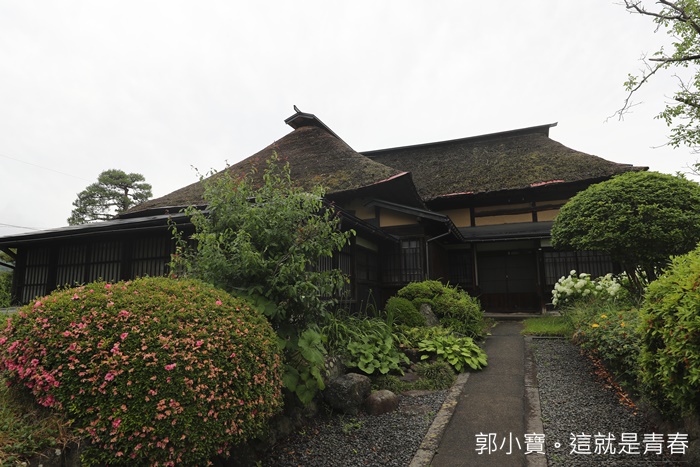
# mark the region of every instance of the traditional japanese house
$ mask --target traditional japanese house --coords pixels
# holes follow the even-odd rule
[[[613,270],[609,258],[594,252],[562,252],[551,249],[550,228],[559,209],[572,195],[594,183],[624,172],[644,168],[612,162],[573,150],[549,138],[549,131],[553,124],[455,140],[357,153],[314,115],[298,111],[285,121],[294,131],[250,157],[224,170],[246,174],[255,164],[263,164],[275,150],[281,159],[289,162],[293,180],[304,188],[319,184],[327,187],[327,201],[340,211],[343,228],[353,228],[357,233],[351,244],[323,267],[339,267],[349,275],[348,306],[360,307],[368,303],[380,304],[406,283],[432,278],[459,285],[480,298],[487,311],[515,312],[539,312],[546,306],[553,283],[572,268],[598,275]],[[109,221],[0,238],[0,249],[13,255],[16,265],[13,290],[16,301],[22,304],[61,285],[166,274],[172,246],[169,221],[185,232],[193,228],[181,209],[191,205],[205,207],[202,184],[198,182],[157,199],[150,200]]]

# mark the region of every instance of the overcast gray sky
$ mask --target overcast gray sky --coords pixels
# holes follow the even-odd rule
[[[249,156],[291,131],[283,122],[296,105],[304,112],[314,113],[357,151],[445,140],[557,122],[549,136],[567,146],[614,161],[646,166],[673,174],[698,159],[690,150],[665,147],[668,128],[654,118],[677,86],[672,76],[658,77],[636,97],[641,103],[622,121],[605,119],[620,108],[626,95],[623,85],[628,73],[641,69],[640,57],[668,40],[648,19],[631,15],[613,0],[565,1],[560,0],[442,1],[300,1],[296,2],[172,1],[44,1],[4,0],[0,4],[0,236],[66,225],[77,193],[96,180],[99,173],[110,168],[142,173],[153,186],[154,197],[161,196],[197,180],[197,173],[224,167]]]

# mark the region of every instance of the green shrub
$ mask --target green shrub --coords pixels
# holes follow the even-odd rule
[[[594,356],[602,360],[607,368],[616,376],[617,380],[629,389],[634,389],[638,379],[638,359],[642,337],[639,328],[641,321],[641,314],[636,308],[622,308],[613,304],[604,307],[594,304],[580,304],[578,308],[569,312],[575,323],[575,332],[573,338],[580,346]]]
[[[445,293],[445,285],[438,281],[434,280],[428,280],[426,281],[410,283],[398,291],[397,295],[412,301],[415,303],[416,299],[420,302],[431,302],[432,298]]]
[[[441,390],[450,388],[454,383],[456,376],[454,371],[448,363],[443,361],[416,364],[416,373],[420,378],[414,381],[402,381],[399,377],[390,374],[374,376],[372,382],[373,390],[386,389],[398,394],[411,390]]]
[[[439,361],[445,361],[454,367],[457,372],[462,372],[468,366],[475,370],[481,369],[487,365],[487,357],[484,351],[469,337],[457,337],[453,335],[447,336],[439,336],[421,341],[418,346],[419,350],[425,354],[421,356],[421,359],[427,359],[435,355]]]
[[[377,369],[381,374],[385,374],[391,371],[396,371],[403,374],[400,364],[408,364],[409,361],[405,354],[399,351],[396,346],[393,338],[390,334],[382,337],[380,336],[370,335],[364,336],[358,340],[350,342],[348,346],[349,357],[345,361],[346,365],[351,368],[356,367],[368,374],[372,374]]]
[[[486,325],[480,303],[476,298],[470,296],[461,289],[445,285],[437,281],[423,281],[425,282],[412,283],[399,290],[396,296],[410,300],[416,305],[427,303],[431,305],[433,311],[443,325],[464,336],[475,338],[481,337],[485,334]]]
[[[643,308],[643,335],[641,347],[640,365],[643,387],[653,403],[660,402],[660,408],[670,412],[685,414],[700,411],[700,318],[700,248],[687,254],[673,258],[670,267],[662,277],[649,285]]]
[[[91,441],[83,458],[87,465],[200,464],[232,445],[261,433],[267,420],[281,405],[280,363],[275,335],[266,319],[239,299],[198,281],[148,278],[113,284],[97,282],[78,288],[60,290],[20,309],[0,334],[0,367],[9,381],[30,390],[40,404],[51,407],[73,419],[75,430]]]
[[[448,336],[452,334],[451,330],[439,326],[427,327],[420,327],[414,328],[403,325],[398,325],[394,331],[394,337],[401,347],[405,348],[416,349],[422,340],[431,338]]]
[[[0,308],[7,307],[11,306],[11,290],[13,274],[12,272],[4,272],[0,271]]]
[[[450,364],[444,361],[437,361],[430,363],[420,363],[416,365],[416,372],[419,377],[426,381],[426,386],[429,384],[429,387],[424,387],[423,389],[431,389],[435,390],[446,389],[452,386],[456,378],[455,372]]]
[[[388,300],[385,307],[387,315],[393,318],[394,323],[406,325],[412,327],[419,327],[427,325],[426,317],[422,315],[411,301],[405,298],[394,296]]]
[[[400,365],[409,363],[408,359],[398,348],[390,326],[386,322],[376,318],[364,319],[349,316],[339,317],[330,315],[325,318],[325,325],[321,328],[321,332],[328,343],[329,348],[341,356],[345,364],[351,368],[357,368],[368,374],[373,374],[375,370],[382,374],[392,371],[403,373]]]
[[[348,344],[355,341],[360,341],[363,337],[370,336],[374,336],[378,338],[383,338],[392,334],[392,329],[387,322],[377,318],[362,318],[351,316],[328,314],[323,317],[323,324],[320,329],[324,342],[330,351],[336,354],[347,357]]]

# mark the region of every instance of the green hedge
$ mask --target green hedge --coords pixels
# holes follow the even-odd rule
[[[660,401],[662,409],[683,414],[697,412],[700,408],[700,248],[687,254],[673,258],[671,265],[663,276],[649,286],[643,309],[643,329],[642,352],[640,356],[640,368],[643,386],[653,401]]]

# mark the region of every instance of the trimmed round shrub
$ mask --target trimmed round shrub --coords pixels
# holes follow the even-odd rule
[[[397,296],[410,300],[417,306],[422,303],[427,303],[431,305],[433,311],[438,318],[442,326],[448,327],[455,332],[468,337],[477,338],[483,336],[486,327],[482,309],[479,301],[459,288],[445,285],[438,281],[425,281],[409,284],[397,292]]]
[[[87,465],[196,465],[263,431],[266,421],[281,405],[280,359],[278,355],[275,334],[264,317],[241,300],[199,281],[161,278],[145,278],[116,284],[97,282],[77,288],[59,290],[20,309],[0,334],[0,368],[9,382],[29,388],[40,404],[53,408],[74,420],[73,428],[90,442],[83,456]]]
[[[656,281],[650,284],[643,307],[643,321],[640,366],[642,383],[651,401],[667,412],[687,414],[700,410],[700,318],[700,248],[685,255],[675,257],[666,273]]]
[[[407,299],[415,303],[430,303],[433,298],[444,293],[446,286],[440,282],[435,280],[428,280],[426,281],[410,283],[398,291],[397,296]]]
[[[452,367],[448,362],[442,361],[437,361],[430,363],[420,363],[416,365],[416,373],[427,382],[425,384],[429,389],[440,390],[450,388],[457,378]]]
[[[385,308],[388,315],[393,316],[394,322],[412,327],[419,327],[427,325],[426,317],[422,315],[411,301],[405,298],[395,296],[390,298],[387,302]]]

